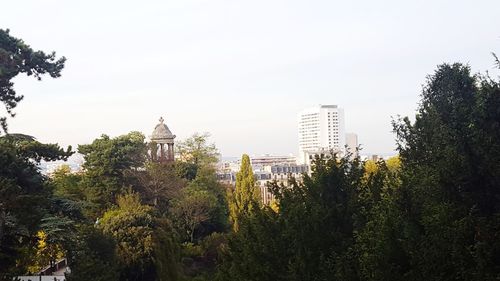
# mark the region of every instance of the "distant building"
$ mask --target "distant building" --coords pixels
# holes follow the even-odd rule
[[[256,165],[267,165],[286,164],[295,164],[297,159],[293,156],[280,156],[268,155],[264,155],[262,156],[252,156],[251,158],[251,162],[253,166]]]
[[[349,152],[354,156],[352,157],[356,157],[358,156],[358,152],[356,150],[359,144],[358,142],[358,138],[357,134],[353,133],[347,133],[346,136],[346,144],[348,152]]]
[[[290,181],[293,177],[297,182],[301,182],[304,174],[308,173],[309,169],[307,165],[287,164],[278,165],[266,166],[265,170],[261,171],[255,171],[254,173],[257,185],[260,189],[260,193],[262,198],[262,204],[270,204],[274,200],[274,196],[268,187],[268,184],[274,181],[285,186],[285,187],[290,186]]]
[[[274,200],[274,196],[270,191],[268,187],[268,183],[275,181],[285,186],[289,186],[291,177],[300,182],[302,180],[303,174],[308,172],[308,165],[297,165],[295,157],[289,156],[276,156],[264,155],[266,156],[251,157],[251,163],[256,183],[256,188],[260,189],[262,204],[270,204]],[[236,175],[239,170],[240,165],[239,160],[232,162],[226,162],[219,165],[219,169],[217,174],[218,180],[227,184],[235,185],[236,181]]]
[[[314,155],[320,153],[326,153],[332,151],[343,154],[346,140],[344,118],[344,110],[336,105],[321,105],[305,109],[298,114],[299,157],[298,158],[299,163],[309,165]]]

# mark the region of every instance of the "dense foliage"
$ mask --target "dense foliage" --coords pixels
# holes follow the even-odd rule
[[[7,278],[10,274],[20,272],[19,264],[29,264],[28,260],[30,255],[37,250],[37,235],[42,229],[50,234],[49,239],[59,234],[55,231],[67,222],[64,220],[66,208],[61,203],[53,198],[49,189],[46,184],[46,178],[40,174],[37,165],[43,159],[48,160],[67,159],[72,153],[70,148],[66,151],[53,144],[43,144],[28,136],[22,135],[7,135],[0,138],[0,280]],[[56,216],[63,217],[55,222],[51,219]]]
[[[400,157],[377,162],[346,158],[316,158],[311,176],[306,176],[303,183],[296,183],[289,189],[273,184],[272,189],[278,199],[278,212],[268,207],[260,209],[239,223],[239,231],[232,235],[217,277],[221,280],[464,280],[498,280],[500,276],[500,100],[500,84],[489,77],[471,75],[469,67],[459,64],[443,64],[429,78],[424,88],[420,105],[414,123],[408,117],[393,121]]]

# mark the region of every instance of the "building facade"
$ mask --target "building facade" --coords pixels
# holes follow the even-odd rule
[[[263,156],[251,157],[251,163],[256,185],[255,188],[260,189],[261,199],[263,204],[270,204],[274,199],[274,195],[269,191],[268,184],[274,181],[288,187],[292,178],[299,182],[302,181],[303,175],[308,172],[309,169],[307,165],[298,165],[295,158],[290,156],[275,156],[265,155]],[[239,170],[240,166],[239,160],[232,162],[220,163],[217,174],[218,180],[227,184],[234,186],[236,181],[236,175]]]
[[[332,151],[340,153],[344,153],[346,141],[344,114],[344,110],[336,105],[321,105],[305,109],[298,114],[298,127],[299,153],[297,159],[299,163],[309,165],[313,155],[320,153],[326,153]]]

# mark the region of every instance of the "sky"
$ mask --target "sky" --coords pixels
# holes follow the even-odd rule
[[[61,78],[53,79],[46,77],[41,81],[25,76],[15,77],[15,90],[26,97],[15,110],[17,116],[8,120],[10,132],[27,133],[41,141],[70,145],[89,143],[102,134],[116,136],[138,130],[149,136],[161,115],[179,141],[197,132],[208,132],[223,156],[255,155],[270,154],[276,155],[297,154],[298,146],[297,113],[305,108],[321,104],[336,104],[345,109],[346,131],[357,133],[364,153],[391,154],[395,148],[395,138],[390,121],[398,116],[414,116],[426,77],[441,63],[461,62],[470,65],[473,71],[498,75],[491,52],[500,52],[500,0],[364,1],[224,0],[102,1],[25,0],[21,1],[4,1],[0,6],[0,28],[9,29],[12,36],[22,39],[35,50],[52,51],[68,59]]]

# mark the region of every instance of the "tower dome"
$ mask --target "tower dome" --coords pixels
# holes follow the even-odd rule
[[[161,117],[159,120],[160,123],[156,125],[154,130],[151,136],[151,141],[153,141],[157,143],[173,143],[176,136],[172,134],[172,133],[168,127],[164,122],[164,119]]]

